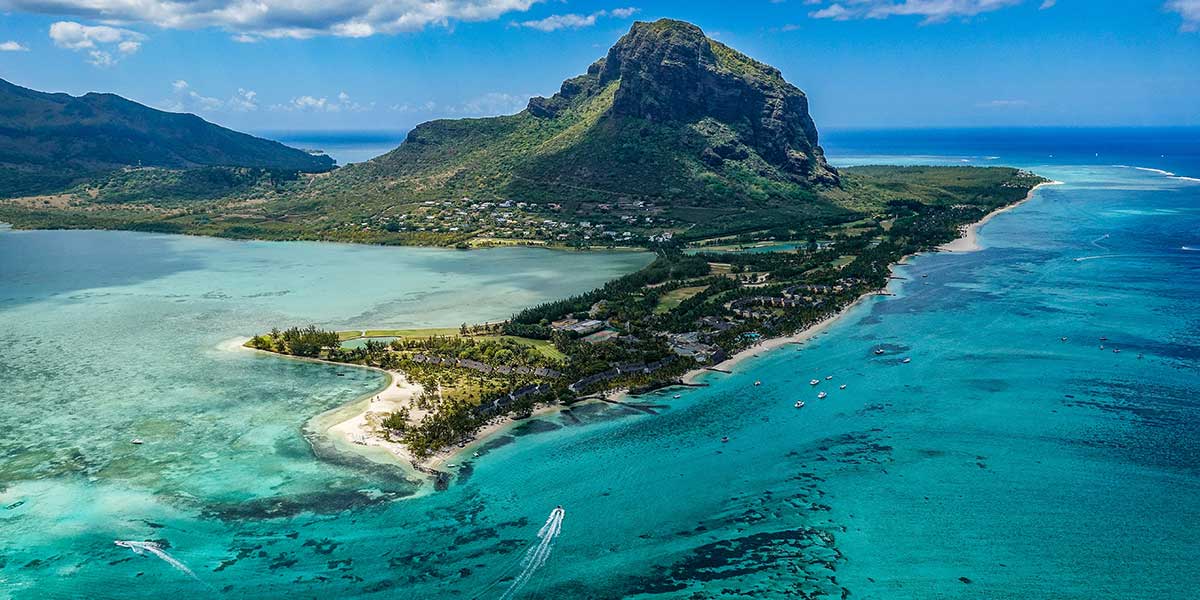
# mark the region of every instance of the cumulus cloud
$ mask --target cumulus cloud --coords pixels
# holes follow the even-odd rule
[[[1164,5],[1167,10],[1178,13],[1182,19],[1180,27],[1181,31],[1189,32],[1200,31],[1200,0],[1170,0]]]
[[[59,21],[50,25],[49,36],[56,46],[75,51],[86,52],[88,62],[99,67],[108,67],[114,65],[121,57],[130,55],[138,51],[145,36],[135,31],[105,25],[91,26],[69,21]]]
[[[251,41],[263,38],[306,38],[324,35],[358,37],[420,30],[429,26],[447,26],[454,21],[489,21],[511,12],[524,12],[540,0],[342,0],[335,2],[325,0],[0,0],[0,10],[53,15],[66,15],[113,24],[147,24],[170,29],[222,28],[233,34],[238,41]]]
[[[30,50],[24,45],[15,41],[6,41],[4,42],[0,42],[0,52],[24,52]]]
[[[593,26],[600,17],[611,17],[621,19],[626,19],[637,13],[640,9],[631,7],[608,10],[603,10],[584,15],[572,13],[553,15],[537,20],[531,20],[513,23],[518,26],[548,32],[564,29],[576,29]]]
[[[866,19],[885,19],[892,16],[916,16],[923,17],[923,23],[936,23],[959,17],[969,17],[1019,4],[1024,0],[840,0],[810,13],[810,17],[837,20]]]
[[[272,105],[271,110],[305,112],[360,112],[369,110],[374,107],[374,102],[364,105],[352,100],[349,94],[343,91],[332,99],[322,96],[303,95],[292,99],[289,103]]]
[[[204,95],[193,89],[187,81],[181,79],[171,83],[173,94],[172,98],[162,103],[162,108],[175,112],[215,112],[220,111],[245,112],[257,110],[258,106],[256,92],[240,88],[227,100]]]

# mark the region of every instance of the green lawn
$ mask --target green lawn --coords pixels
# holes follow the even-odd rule
[[[655,314],[664,314],[677,307],[684,301],[707,289],[708,286],[694,286],[692,287],[682,287],[666,293],[660,298],[654,310]]]
[[[362,330],[342,331],[338,333],[340,340],[345,341],[362,337],[373,338],[425,338],[438,336],[457,337],[460,333],[460,328],[424,328],[420,329],[366,330],[364,335]],[[563,361],[566,357],[548,340],[540,340],[513,336],[491,335],[470,336],[480,340],[497,340],[502,338],[509,339],[536,349],[544,356],[556,361]]]

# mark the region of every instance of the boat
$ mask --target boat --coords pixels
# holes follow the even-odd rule
[[[1101,342],[1102,341],[1108,341],[1108,338],[1104,336],[1103,336],[1099,338]]]
[[[829,375],[824,378],[827,380],[832,380],[833,378],[833,376],[831,375]]]
[[[911,362],[911,358],[905,357],[902,361],[903,364],[907,364]]]
[[[1139,353],[1137,357],[1137,359],[1143,359],[1144,357],[1145,356],[1141,353]]]
[[[819,399],[824,399],[826,396],[827,398],[827,393],[823,391],[819,393],[817,397]]]
[[[819,384],[819,380],[815,379],[810,380],[810,385],[814,386]]]
[[[480,452],[476,451],[471,455],[476,458],[477,458],[481,456]]]
[[[1103,350],[1105,349],[1104,345],[1100,345],[1099,349]]]
[[[884,354],[885,351],[881,348],[879,348],[874,351],[875,356],[876,355],[880,355]]]
[[[846,389],[847,386],[845,384],[841,384],[843,385],[840,385],[839,389],[843,390]]]
[[[1062,342],[1065,342],[1069,339],[1065,336],[1064,336],[1060,338],[1061,343]]]
[[[136,445],[141,445],[145,442],[142,439],[138,438],[133,438],[130,443]]]
[[[802,408],[806,405],[804,401],[797,401],[794,406],[798,409]]]
[[[761,385],[761,381],[757,380],[754,382],[754,386],[759,386]]]
[[[681,396],[680,394],[674,394],[673,397],[674,399],[678,399],[682,397]]]
[[[725,436],[721,438],[721,442],[723,443],[727,443],[729,441],[729,437],[727,436]]]
[[[1115,354],[1119,353],[1122,351],[1119,349],[1114,349],[1113,352]]]

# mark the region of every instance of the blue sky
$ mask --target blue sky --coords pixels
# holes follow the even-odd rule
[[[243,130],[401,130],[431,118],[515,113],[531,95],[552,94],[563,79],[580,73],[637,20],[671,17],[695,22],[711,36],[782,70],[787,79],[807,92],[819,127],[912,127],[1037,125],[1200,125],[1200,0],[740,0],[736,1],[440,0],[188,0],[0,0],[0,77],[35,89],[73,93],[110,91],[159,108],[193,112],[215,122]]]

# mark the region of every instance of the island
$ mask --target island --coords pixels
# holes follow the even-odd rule
[[[847,202],[861,210],[860,218],[792,240],[779,240],[761,234],[711,238],[692,248],[661,244],[651,265],[582,295],[527,308],[504,322],[472,324],[441,330],[395,330],[325,331],[311,325],[261,333],[245,343],[247,347],[275,353],[380,369],[390,374],[387,389],[372,396],[360,412],[331,425],[326,432],[361,446],[384,448],[401,463],[440,477],[439,466],[512,420],[580,402],[604,401],[638,408],[636,396],[666,387],[693,385],[693,377],[705,370],[727,371],[743,356],[785,343],[800,343],[866,295],[882,293],[891,277],[891,267],[912,254],[938,249],[971,249],[962,243],[976,223],[1029,198],[1038,186],[1053,183],[1028,172],[1004,168],[873,168],[863,169],[878,179],[926,183],[899,197],[871,185],[848,186]]]
[[[896,262],[969,234],[971,225],[1026,198],[1046,179],[1014,168],[867,166],[838,169],[827,162],[805,94],[777,70],[708,37],[693,24],[666,19],[636,23],[608,52],[550,97],[534,97],[518,114],[479,119],[438,120],[418,125],[398,148],[367,162],[336,168],[325,158],[120,100],[52,95],[0,86],[6,104],[39,108],[0,114],[0,123],[54,147],[83,148],[70,178],[45,178],[47,153],[10,153],[0,173],[0,220],[19,228],[103,228],[273,240],[312,240],[469,248],[519,244],[568,249],[635,248],[655,253],[652,264],[589,292],[523,310],[500,323],[464,323],[449,330],[336,332],[291,322],[253,336],[246,346],[267,352],[384,370],[393,381],[353,416],[328,428],[356,445],[383,447],[400,462],[428,472],[450,453],[512,418],[581,401],[635,402],[637,395],[667,386],[690,385],[698,369],[722,369],[747,350],[799,339],[862,298],[884,290]],[[145,162],[150,150],[102,153],[71,142],[70,136],[104,121],[112,139],[142,139],[117,114],[101,120],[104,110],[153,118],[172,134],[145,138],[171,152],[171,160]],[[58,116],[49,124],[27,117],[49,111]]]

